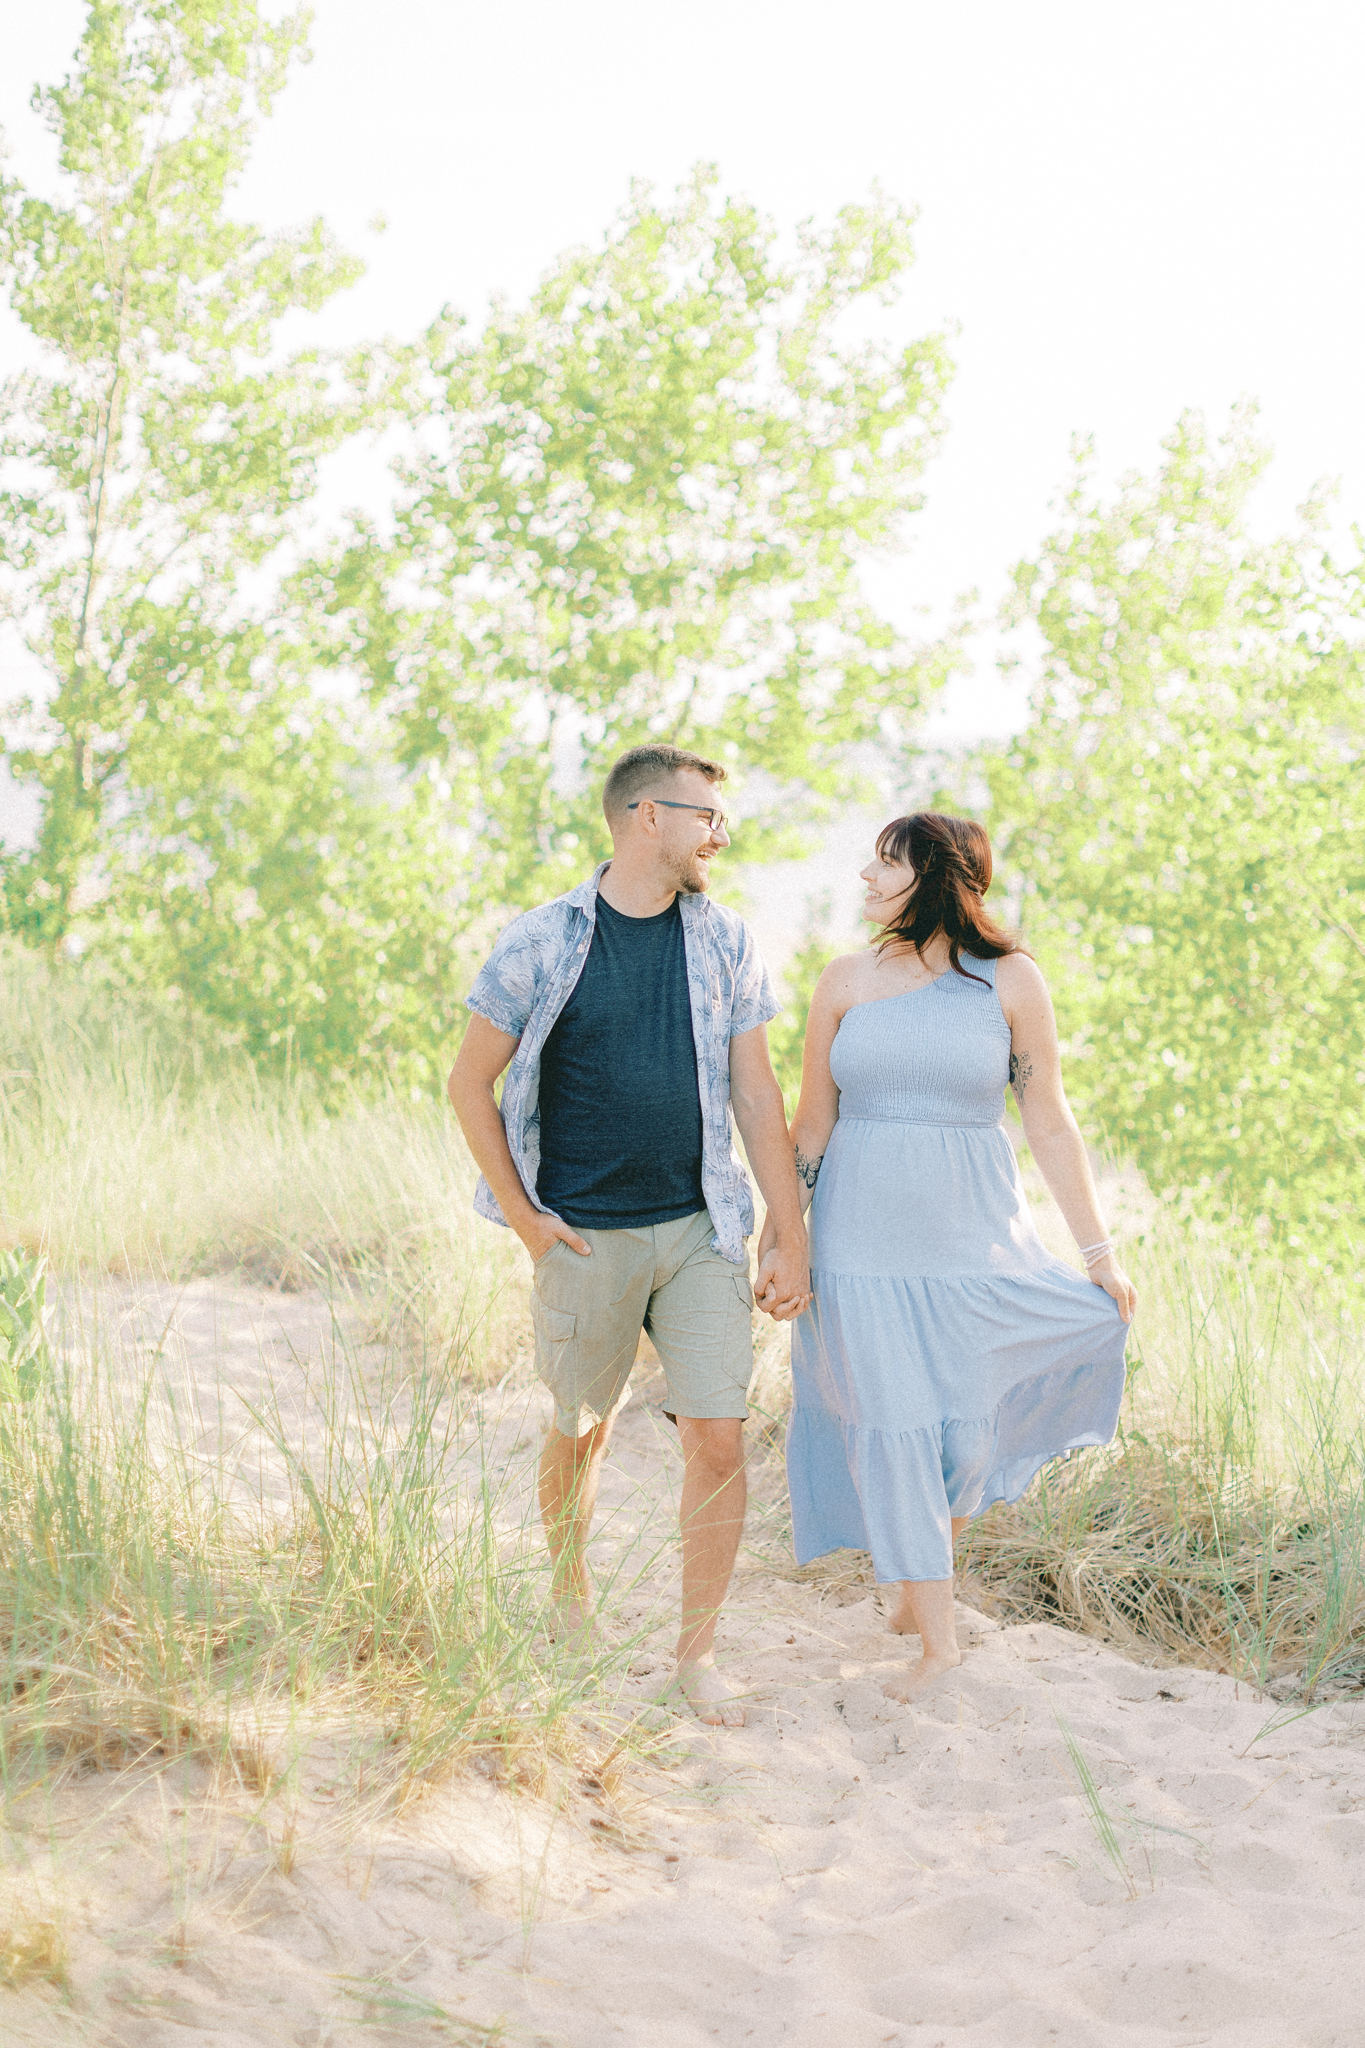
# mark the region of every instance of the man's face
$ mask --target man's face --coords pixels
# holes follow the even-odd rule
[[[731,843],[723,822],[709,823],[706,812],[713,812],[719,820],[722,806],[720,788],[696,770],[688,769],[664,779],[642,795],[642,806],[653,799],[652,812],[661,860],[680,894],[704,893],[709,887],[711,859],[717,851]]]

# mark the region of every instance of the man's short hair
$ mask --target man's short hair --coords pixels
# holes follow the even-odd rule
[[[721,763],[666,744],[647,744],[630,749],[616,761],[607,777],[602,796],[603,811],[609,821],[622,817],[630,803],[655,784],[682,771],[695,770],[715,784],[724,780],[727,772]]]

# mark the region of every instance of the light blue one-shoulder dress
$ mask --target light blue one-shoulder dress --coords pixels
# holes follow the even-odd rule
[[[1125,1380],[1126,1327],[1111,1296],[1044,1248],[1033,1224],[1003,1119],[1011,1035],[995,991],[995,963],[962,955],[969,979],[951,969],[923,988],[855,1007],[843,1017],[830,1056],[841,1107],[811,1201],[812,1305],[793,1327],[794,1403],[786,1446],[796,1554],[801,1564],[840,1546],[870,1550],[878,1581],[943,1580],[953,1575],[950,1519],[977,1515],[998,1500],[1017,1500],[1046,1461],[1071,1449],[1108,1442],[1115,1431]]]

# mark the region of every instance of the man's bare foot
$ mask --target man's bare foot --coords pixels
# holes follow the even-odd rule
[[[922,1656],[914,1665],[908,1667],[905,1678],[889,1679],[883,1683],[883,1691],[890,1699],[909,1704],[931,1688],[938,1679],[962,1663],[961,1651],[954,1651]]]
[[[678,1665],[672,1689],[684,1697],[698,1719],[706,1725],[737,1727],[745,1725],[746,1714],[740,1698],[715,1669],[713,1655]]]
[[[553,1592],[546,1625],[551,1640],[577,1647],[590,1647],[597,1640],[598,1632],[591,1589],[558,1591]]]

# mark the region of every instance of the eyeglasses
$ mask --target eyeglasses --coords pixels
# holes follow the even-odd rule
[[[724,813],[714,808],[698,806],[665,799],[650,798],[637,800],[628,804],[625,808],[632,810],[639,807],[640,803],[647,801],[660,807],[675,808],[693,811],[696,815],[706,820],[710,831],[714,834],[728,829]]]

